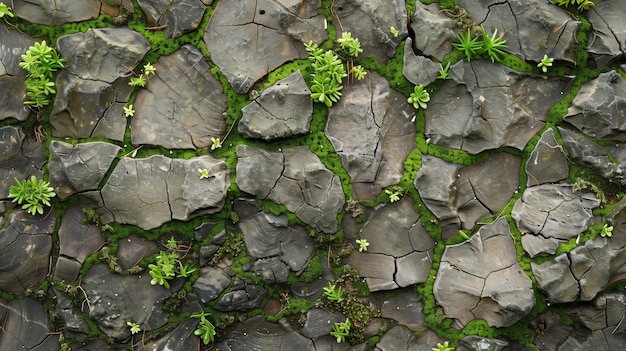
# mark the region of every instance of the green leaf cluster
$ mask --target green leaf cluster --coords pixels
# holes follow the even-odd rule
[[[6,4],[2,3],[0,3],[0,18],[9,17],[14,18],[15,16],[11,8],[9,8]]]
[[[575,6],[577,7],[578,11],[583,11],[587,10],[592,7],[595,6],[594,2],[589,0],[551,0],[552,3],[562,7]]]
[[[177,252],[178,245],[172,236],[168,243],[167,248],[173,251],[165,253],[167,252],[162,251],[157,255],[155,264],[149,264],[148,267],[150,276],[152,277],[151,284],[154,285],[158,284],[163,286],[168,289],[171,288],[168,281],[176,278],[187,277],[197,269],[191,268],[187,265],[182,263]]]
[[[54,80],[54,73],[59,69],[64,67],[65,60],[60,57],[55,49],[47,45],[46,41],[32,45],[25,54],[21,56],[22,61],[18,65],[29,73],[26,80],[27,95],[27,99],[23,104],[39,108],[49,105],[50,101],[49,96],[56,93]]]
[[[430,100],[430,96],[428,92],[424,89],[423,85],[418,85],[414,87],[414,91],[412,92],[407,100],[407,102],[413,104],[414,108],[419,110],[419,108],[425,109],[427,108],[427,104]]]
[[[340,286],[337,287],[336,285],[329,282],[327,287],[323,287],[323,294],[331,301],[342,302],[343,300],[343,296],[345,292],[344,288]]]
[[[506,41],[503,34],[498,36],[496,28],[491,35],[487,34],[483,26],[481,24],[480,29],[481,31],[480,36],[475,36],[469,28],[464,32],[459,33],[458,37],[459,43],[453,43],[453,47],[465,54],[468,62],[476,55],[485,55],[489,57],[493,63],[495,61],[500,61],[500,55],[504,55],[503,50],[507,49]]]
[[[47,181],[37,179],[33,174],[30,178],[20,182],[17,178],[13,178],[17,184],[10,187],[8,197],[13,199],[12,202],[16,202],[32,215],[38,214],[43,214],[43,205],[50,206],[50,199],[56,195],[53,188],[49,184]]]
[[[432,348],[432,351],[453,351],[454,349],[454,348],[450,346],[448,341],[445,341],[443,344],[439,343],[436,344],[438,345],[434,348]]]
[[[213,342],[215,338],[216,333],[214,325],[205,317],[209,314],[203,312],[198,314],[194,314],[190,317],[199,318],[200,320],[196,329],[194,332],[194,335],[199,336],[205,345]]]
[[[338,322],[334,323],[333,327],[333,331],[330,332],[330,335],[336,338],[338,344],[339,343],[344,342],[348,335],[349,337],[351,324],[349,318],[348,318],[343,322]]]
[[[343,63],[334,52],[330,50],[324,51],[311,41],[305,45],[306,49],[309,53],[308,59],[311,63],[313,70],[312,76],[311,97],[316,101],[322,103],[329,107],[340,99],[343,86],[342,79],[347,76]]]

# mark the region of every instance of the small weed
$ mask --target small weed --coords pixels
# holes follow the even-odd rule
[[[43,206],[51,206],[50,199],[56,195],[53,189],[47,181],[37,179],[33,174],[31,177],[21,182],[16,178],[14,178],[16,185],[10,186],[9,191],[8,198],[13,198],[12,202],[16,202],[32,215],[39,214],[43,214]]]
[[[414,108],[419,110],[419,108],[425,109],[427,108],[427,104],[430,100],[430,96],[428,92],[424,88],[421,84],[414,87],[414,91],[412,92],[407,100],[409,103],[413,104]]]
[[[338,322],[334,323],[333,327],[333,331],[330,332],[330,335],[336,338],[338,344],[339,343],[344,342],[348,335],[349,337],[351,324],[349,319],[347,319],[343,322]]]
[[[548,67],[551,67],[554,60],[553,58],[550,58],[546,55],[544,55],[544,56],[539,63],[538,65],[537,63],[537,67],[541,68],[544,73],[547,73]]]

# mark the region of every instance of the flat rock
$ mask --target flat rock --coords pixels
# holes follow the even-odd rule
[[[519,157],[506,153],[497,153],[472,166],[465,166],[447,162],[429,155],[422,156],[422,166],[417,173],[414,185],[418,191],[423,202],[438,219],[443,231],[441,236],[448,238],[458,234],[459,229],[471,229],[479,219],[488,217],[500,210],[509,200],[518,189],[519,183],[519,169],[521,161]]]
[[[213,307],[215,310],[225,312],[237,311],[244,312],[252,310],[259,307],[267,294],[267,290],[261,286],[254,283],[251,279],[236,277],[231,287]]]
[[[564,116],[564,120],[568,122],[584,133],[600,140],[612,140],[620,142],[626,142],[626,81],[615,71],[609,71],[611,72],[601,73],[597,78],[587,82],[583,85],[569,106],[567,114]]]
[[[379,342],[376,345],[375,351],[431,351],[436,345],[435,343],[431,344],[427,344],[419,342],[414,332],[403,326],[395,326],[388,331],[381,337]]]
[[[32,216],[28,212],[21,210],[16,210],[8,217],[8,223],[5,223],[5,217],[0,217],[1,230],[0,235],[0,290],[17,295],[22,294],[28,289],[44,281],[49,268],[52,245],[52,236],[56,222],[54,209],[51,209],[49,214]]]
[[[283,6],[282,2],[277,0],[247,0],[243,1],[228,0],[218,2],[204,34],[204,41],[213,61],[220,69],[236,93],[245,94],[255,82],[287,61],[306,58],[308,55],[303,44],[312,41],[319,44],[326,40],[325,19],[313,11],[301,11],[314,1],[294,1],[291,6]]]
[[[155,27],[165,27],[163,31],[167,38],[177,38],[184,34],[197,29],[206,9],[206,5],[200,0],[178,0],[174,1],[158,0],[137,0],[146,18],[149,25]]]
[[[464,337],[458,344],[455,351],[500,351],[505,350],[509,343],[503,340],[487,338],[474,335],[470,335]]]
[[[231,283],[231,278],[224,270],[216,267],[209,267],[211,266],[201,268],[200,275],[193,285],[193,287],[200,297],[202,303],[206,303],[218,297]]]
[[[4,333],[0,339],[0,349],[5,350],[51,351],[60,351],[59,335],[54,332],[50,325],[48,312],[39,302],[34,299],[30,298],[17,299],[9,301],[0,298],[0,319],[2,322],[3,329],[10,332]]]
[[[569,167],[567,158],[564,153],[562,147],[556,140],[553,129],[547,129],[541,136],[525,165],[525,171],[528,176],[526,186],[539,185],[549,183],[555,183],[566,179],[569,175]]]
[[[435,81],[438,76],[438,70],[442,68],[441,65],[434,62],[427,57],[416,54],[413,49],[412,40],[409,36],[406,40],[404,48],[403,65],[403,74],[406,79],[414,85],[421,85],[426,86]]]
[[[58,26],[67,23],[91,20],[98,18],[102,4],[100,0],[84,0],[80,1],[70,0],[56,0],[52,3],[47,0],[12,0],[13,8],[17,16],[31,23],[40,24],[50,26]]]
[[[242,109],[243,115],[238,125],[238,133],[247,138],[257,138],[269,141],[301,135],[309,133],[313,110],[313,102],[310,97],[311,93],[299,70],[286,77],[262,92],[260,96]]]
[[[396,321],[400,324],[405,326],[414,332],[421,332],[426,330],[427,328],[425,324],[424,305],[421,297],[412,291],[399,293],[384,301],[381,310],[381,316]]]
[[[39,180],[43,176],[41,170],[46,161],[42,148],[42,144],[38,142],[32,137],[26,137],[21,128],[13,126],[0,127],[0,199],[8,199],[9,188],[15,184],[15,178],[22,181],[34,174]]]
[[[112,273],[106,264],[96,264],[90,268],[83,278],[81,284],[90,303],[85,305],[86,310],[102,331],[110,337],[122,341],[130,338],[131,334],[127,322],[131,321],[140,325],[142,329],[149,330],[161,327],[167,322],[168,316],[162,309],[165,300],[170,296],[172,292],[159,285],[150,285],[151,278],[149,274],[135,275],[120,275]]]
[[[377,207],[360,232],[359,237],[366,240],[369,244],[367,251],[359,252],[354,249],[347,259],[348,264],[359,272],[360,276],[365,278],[370,291],[389,290],[425,282],[430,271],[435,243],[423,227],[418,214],[412,208],[412,199],[405,196],[402,200]]]
[[[145,144],[162,146],[171,149],[195,149],[209,147],[212,143],[211,138],[223,138],[226,133],[226,125],[224,115],[227,105],[222,86],[211,74],[209,65],[204,61],[202,53],[193,45],[185,45],[171,55],[161,57],[154,65],[157,74],[149,77],[145,89],[139,89],[134,105],[136,112],[131,119],[132,141],[133,145]]]
[[[511,216],[516,222],[518,229],[525,235],[535,235],[546,239],[551,238],[564,242],[576,236],[588,229],[588,223],[592,216],[592,209],[600,205],[600,200],[596,198],[594,194],[574,192],[571,184],[546,184],[539,186],[527,187],[522,196],[515,204],[511,212]],[[554,251],[541,250],[545,253],[553,254]]]
[[[582,23],[563,9],[548,2],[540,0],[459,0],[458,5],[466,10],[477,25],[484,25],[486,32],[490,34],[497,28],[498,34],[505,33],[508,48],[504,51],[520,56],[527,61],[540,62],[545,54],[559,61],[563,61],[576,65],[578,46],[576,35]]]
[[[231,331],[219,342],[215,345],[216,349],[234,351],[265,350],[287,351],[291,350],[312,351],[316,350],[311,339],[307,338],[296,332],[291,330],[280,324],[270,322],[263,316],[255,316],[238,325]]]
[[[14,118],[19,121],[23,121],[27,119],[30,114],[30,109],[22,103],[26,98],[26,88],[25,83],[26,71],[18,67],[21,60],[21,53],[26,52],[30,46],[34,44],[35,40],[22,32],[17,30],[9,30],[7,26],[0,26],[0,36],[2,39],[2,45],[0,45],[0,89],[3,93],[0,97],[0,121],[9,118]]]
[[[230,182],[230,172],[224,160],[213,158],[210,154],[185,160],[168,158],[161,155],[156,155],[143,159],[122,158],[117,165],[100,191],[82,193],[83,201],[95,207],[105,224],[113,221],[136,225],[146,230],[155,228],[171,220],[188,220],[200,215],[218,212],[222,209]],[[200,179],[199,169],[207,169],[209,178]]]
[[[75,306],[73,301],[63,293],[54,288],[52,288],[56,302],[56,312],[61,318],[64,329],[64,336],[70,338],[80,340],[85,340],[90,332],[89,326],[83,318],[82,312]]]
[[[564,128],[558,127],[559,132],[562,137],[564,145],[568,152],[570,160],[579,165],[593,169],[599,172],[604,178],[612,180],[626,186],[626,154],[624,151],[624,144],[618,143],[608,149],[582,134]]]
[[[129,100],[133,88],[128,85],[128,77],[150,48],[148,40],[137,32],[121,27],[115,28],[89,29],[85,32],[66,35],[59,38],[57,42],[59,55],[68,61],[56,79],[57,92],[50,118],[53,135],[58,137],[79,138],[102,137],[123,142],[126,123],[123,108]]]
[[[346,317],[340,313],[332,313],[320,308],[313,308],[306,312],[306,321],[301,331],[302,335],[308,338],[314,338],[326,335],[333,331],[333,327],[334,323],[340,323],[345,321]]]
[[[568,94],[573,77],[556,77],[546,78],[540,75],[518,72],[501,65],[484,60],[473,60],[469,62],[461,61],[450,67],[450,79],[445,81],[440,89],[432,95],[428,107],[424,112],[426,121],[425,133],[433,144],[464,150],[474,154],[487,150],[507,146],[522,150],[530,139],[545,126],[547,112],[551,107]]]
[[[446,315],[454,319],[457,327],[461,328],[474,319],[484,319],[491,327],[506,327],[514,324],[529,313],[536,303],[531,281],[521,268],[516,259],[515,244],[507,220],[501,217],[494,222],[481,228],[466,242],[446,247],[441,259],[439,270],[433,288],[433,292],[438,304],[442,306]]]
[[[241,190],[254,195],[262,199],[268,199],[283,205],[290,211],[294,213],[304,222],[325,233],[334,233],[338,228],[337,215],[343,208],[345,200],[339,177],[330,171],[324,166],[316,155],[311,152],[307,146],[301,146],[271,151],[245,145],[238,145],[236,150],[238,159],[236,170],[237,175],[236,182]]]
[[[406,157],[415,147],[415,109],[406,102],[406,97],[392,89],[384,78],[371,71],[365,79],[345,86],[341,100],[329,110],[325,132],[335,150],[341,157],[343,166],[350,176],[356,198],[375,199],[383,188],[400,182]]]
[[[198,346],[201,341],[194,333],[197,327],[199,319],[195,318],[187,318],[170,331],[162,337],[155,341],[146,342],[145,346],[141,345],[135,346],[135,350],[140,351],[156,351],[179,350],[192,350]]]
[[[117,243],[118,246],[117,255],[120,265],[124,269],[129,269],[138,264],[142,259],[153,255],[159,253],[159,248],[155,242],[146,240],[141,238],[135,234],[132,234],[126,238],[119,239]]]
[[[579,292],[579,288],[578,281],[575,279],[570,270],[570,261],[567,254],[562,254],[551,260],[538,264],[531,262],[531,267],[537,282],[538,289],[547,294],[549,299],[550,303],[561,303],[572,302],[577,299]]]
[[[404,2],[399,0],[335,0],[333,4],[333,13],[340,25],[335,24],[337,38],[341,38],[342,32],[351,32],[353,38],[358,38],[363,49],[362,55],[370,54],[378,60],[384,63],[395,54],[397,45],[408,36],[407,23],[408,16]],[[391,34],[390,27],[396,28],[400,33],[395,37]]]
[[[626,3],[618,0],[602,0],[598,1],[594,1],[595,6],[586,12],[586,16],[591,25],[591,29],[588,33],[586,50],[589,54],[589,60],[596,68],[607,64],[615,59],[620,57],[626,53],[624,44],[626,41],[626,28],[623,20],[626,13]]]
[[[533,344],[541,350],[555,350],[571,335],[574,328],[571,326],[565,325],[561,323],[561,316],[553,311],[548,311],[543,313],[529,323],[532,328],[539,331],[533,341]]]
[[[426,57],[433,57],[442,62],[445,55],[452,51],[452,43],[457,41],[457,34],[459,30],[455,25],[452,19],[444,14],[439,4],[435,3],[426,5],[418,0],[415,3],[415,11],[412,19],[410,25],[414,33],[416,34],[410,46],[408,39],[404,48],[411,46]]]
[[[103,142],[94,142],[80,143],[74,145],[60,141],[52,140],[48,149],[50,154],[50,158],[48,163],[49,181],[55,192],[60,199],[65,199],[78,192],[97,190],[104,177],[121,148],[114,144]]]

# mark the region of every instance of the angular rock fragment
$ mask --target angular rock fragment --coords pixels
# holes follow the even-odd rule
[[[297,71],[268,88],[257,98],[251,103],[242,109],[243,115],[238,125],[238,132],[248,138],[258,138],[269,141],[296,136],[309,133],[313,110],[313,103],[310,97],[311,92],[308,88],[301,73]]]
[[[427,154],[422,157],[422,166],[417,173],[414,185],[418,191],[423,202],[438,219],[441,226],[443,238],[448,238],[458,234],[459,229],[471,229],[479,219],[488,217],[502,208],[519,188],[519,169],[521,161],[519,157],[506,153],[497,153],[473,166],[464,166],[447,162]]]
[[[328,38],[325,28],[325,18],[315,13],[316,5],[312,11],[308,8],[312,2],[304,1],[296,1],[287,6],[283,5],[283,1],[273,0],[226,0],[218,2],[204,34],[204,41],[213,61],[221,70],[236,93],[245,94],[256,81],[287,61],[305,58],[307,54],[303,44],[312,41],[319,44]]]
[[[131,120],[132,140],[133,145],[145,144],[162,146],[171,149],[197,149],[210,147],[212,143],[211,138],[223,138],[226,133],[226,125],[224,115],[227,105],[222,85],[214,78],[200,50],[191,45],[185,45],[171,55],[160,57],[158,62],[154,64],[156,71],[155,75],[149,78],[145,89],[140,89],[134,104],[136,111]]]
[[[391,88],[386,80],[375,72],[370,72],[365,79],[344,87],[342,99],[329,110],[325,132],[337,153],[341,156],[343,166],[350,176],[355,199],[374,199],[384,187],[399,183],[404,169],[404,162],[407,156],[415,147],[415,109],[407,103],[405,97]]]
[[[21,54],[26,52],[30,46],[34,44],[35,40],[22,32],[17,30],[11,30],[6,26],[0,26],[0,38],[2,38],[2,45],[0,45],[0,91],[4,92],[0,96],[0,121],[9,118],[14,118],[19,121],[23,121],[27,119],[30,114],[30,109],[22,103],[26,98],[26,92],[25,79],[27,72],[19,67],[19,63],[21,60]]]
[[[425,112],[426,126],[425,134],[433,144],[464,150],[476,155],[485,150],[494,149],[505,146],[510,146],[521,150],[534,135],[544,127],[548,110],[568,93],[573,77],[556,77],[547,79],[542,76],[514,71],[499,64],[483,60],[474,60],[470,62],[460,61],[450,68],[450,80],[446,80],[441,88],[432,97]]]
[[[2,323],[3,330],[8,331],[0,337],[0,349],[5,350],[51,351],[60,351],[59,335],[53,332],[49,322],[48,313],[41,304],[37,300],[30,298],[16,299],[7,302],[0,297],[0,320]]]
[[[241,190],[254,195],[262,199],[269,199],[283,205],[290,211],[296,214],[301,220],[317,229],[326,233],[334,233],[338,227],[337,214],[342,210],[345,200],[339,177],[326,168],[315,154],[311,152],[307,146],[288,148],[277,151],[269,151],[245,145],[238,145],[236,150],[238,159],[236,171],[237,175],[236,181]]]
[[[58,26],[67,23],[78,22],[95,19],[100,15],[100,9],[102,4],[100,0],[84,0],[80,1],[72,0],[56,0],[53,2],[46,0],[11,0],[13,8],[17,16],[28,21],[28,22],[50,26]]]
[[[436,63],[424,56],[415,54],[412,47],[412,40],[410,37],[406,39],[406,43],[404,48],[403,65],[403,74],[406,79],[414,85],[421,85],[426,86],[435,81],[438,75],[438,70],[442,68],[441,65]]]
[[[225,350],[253,350],[257,349],[274,350],[289,350],[312,351],[316,350],[311,339],[307,338],[296,332],[280,324],[268,322],[264,316],[255,316],[236,326],[234,330],[230,331],[221,341],[216,344],[216,349]]]
[[[586,14],[587,18],[591,24],[591,28],[587,36],[587,44],[586,51],[589,52],[589,61],[593,66],[598,67],[606,65],[612,61],[623,56],[626,52],[626,28],[624,22],[624,17],[626,14],[626,3],[619,0],[602,0],[593,2],[595,4]]]
[[[433,288],[434,295],[439,305],[443,307],[446,316],[454,319],[457,327],[461,328],[474,319],[484,319],[491,327],[506,327],[512,325],[528,314],[535,304],[535,300],[531,281],[521,268],[516,259],[515,245],[506,219],[502,217],[493,223],[483,227],[467,241],[460,244],[449,246],[444,251],[439,269]]]
[[[578,281],[575,279],[570,270],[570,262],[567,254],[561,254],[552,260],[539,264],[531,262],[531,267],[534,275],[537,281],[537,287],[548,295],[550,303],[563,303],[575,301],[578,296],[579,290]]]
[[[547,129],[541,136],[525,165],[525,171],[528,176],[526,185],[531,186],[549,183],[555,183],[563,180],[567,178],[569,174],[569,168],[568,161],[564,153],[561,145],[557,142],[552,129]]]
[[[438,3],[433,3],[426,5],[418,0],[415,3],[415,12],[410,24],[415,36],[411,44],[408,39],[405,44],[405,57],[407,48],[411,46],[415,48],[425,56],[429,57],[433,57],[440,61],[443,61],[444,56],[452,50],[452,43],[457,41],[458,29],[451,18],[445,15]]]
[[[243,312],[252,310],[260,306],[267,293],[267,291],[262,286],[255,284],[250,278],[242,278],[236,277],[231,287],[213,307],[215,310],[224,312],[233,311],[238,311]]]
[[[230,284],[231,280],[229,275],[223,269],[208,266],[201,268],[200,275],[193,285],[194,290],[199,294],[202,303],[206,303],[218,297]]]
[[[41,169],[46,162],[41,143],[30,137],[26,137],[21,128],[13,126],[0,127],[0,199],[8,199],[9,190],[11,186],[15,185],[15,178],[22,181],[34,175],[39,179],[43,177]]]
[[[163,27],[163,32],[167,38],[177,38],[184,34],[197,29],[207,7],[199,0],[178,0],[174,1],[152,0],[138,0],[138,3],[146,16],[147,21],[150,26],[157,27]]]

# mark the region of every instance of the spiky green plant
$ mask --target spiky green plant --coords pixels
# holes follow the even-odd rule
[[[16,202],[32,215],[39,214],[43,214],[43,206],[51,206],[50,199],[56,195],[53,189],[48,182],[42,179],[40,180],[33,175],[31,177],[23,181],[19,181],[16,177],[14,179],[17,184],[10,187],[8,197],[13,199],[12,202]]]

